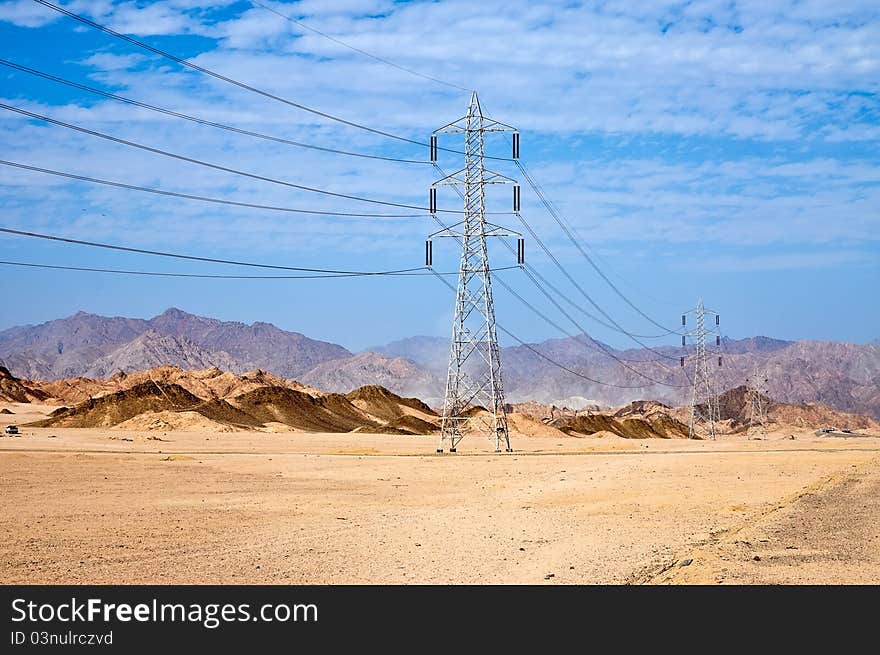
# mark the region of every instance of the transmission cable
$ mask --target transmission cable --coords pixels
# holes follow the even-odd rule
[[[308,279],[359,277],[380,275],[383,276],[425,276],[432,274],[429,272],[385,272],[363,273],[320,274],[308,275],[237,275],[215,274],[196,274],[100,268],[58,265],[13,261],[0,260],[0,265],[4,265],[45,269],[103,273],[161,277],[216,279],[267,280]],[[435,273],[441,276],[457,275],[457,272],[447,272]],[[506,270],[514,267],[510,266],[494,270]]]
[[[575,341],[584,345],[601,351],[627,369],[639,376],[654,383],[674,388],[687,388],[687,386],[677,385],[657,380],[634,368],[627,362],[614,354],[598,341],[592,340],[592,345],[579,339],[557,324],[510,287],[502,278],[496,276],[496,281],[530,310],[556,329]],[[534,279],[532,280],[550,301],[579,329],[586,335],[586,331],[542,288]],[[444,229],[448,229],[439,218],[432,214],[435,221]],[[670,370],[667,366],[663,368]]]
[[[38,172],[86,182],[124,189],[150,193],[171,197],[232,206],[284,212],[329,216],[383,218],[420,218],[425,214],[388,214],[337,212],[317,210],[309,210],[242,202],[170,191],[155,188],[145,187],[109,180],[78,175],[72,173],[43,168],[15,162],[0,160],[0,165],[4,165],[34,172]]]
[[[560,363],[518,337],[496,322],[496,328],[519,343],[522,346],[547,361],[551,364],[571,374],[591,382],[604,386],[625,389],[642,389],[647,388],[647,385],[630,386],[616,384],[595,379],[578,372]],[[437,278],[447,286],[454,294],[458,291],[444,278],[437,274]]]
[[[399,274],[417,271],[423,271],[423,267],[412,268],[387,271],[355,271],[284,266],[188,255],[110,244],[88,241],[59,236],[0,227],[0,233],[10,234],[20,236],[106,249],[195,261],[259,268],[305,272],[351,275],[382,275]]]
[[[184,278],[236,279],[309,279],[355,277],[360,277],[364,274],[355,273],[278,276],[243,275],[199,274],[176,273],[134,270],[111,269],[56,265],[0,260],[0,265],[4,265],[45,269],[89,272],[161,277]]]
[[[416,71],[370,53],[347,43],[306,24],[301,21],[280,12],[262,3],[255,0],[249,0],[250,4],[254,5],[268,11],[297,25],[358,53],[379,62],[415,76],[443,85],[466,92],[470,92],[471,90]]]
[[[522,174],[545,208],[550,214],[586,260],[619,297],[644,318],[656,326],[665,331],[665,334],[681,334],[676,330],[672,330],[656,321],[645,313],[624,294],[619,289],[607,276],[583,248],[567,225],[560,213],[553,207],[534,180],[525,168],[521,161],[516,160],[515,164]],[[642,347],[646,346],[637,341]]]
[[[404,142],[429,148],[429,144],[368,126],[364,124],[342,118],[307,106],[257,88],[186,60],[111,29],[45,0],[33,0],[46,7],[93,28],[191,69],[246,90],[287,105],[336,122],[382,136]],[[464,152],[446,148],[438,147],[441,150],[457,154],[464,154]],[[510,161],[510,158],[492,157],[485,158]]]
[[[52,124],[124,145],[205,167],[258,180],[301,190],[345,199],[382,205],[422,211],[428,211],[429,208],[412,205],[379,200],[320,189],[264,176],[235,169],[174,153],[117,137],[54,119],[0,102],[0,108]],[[463,213],[455,210],[437,210],[447,213]]]
[[[239,128],[225,124],[211,121],[190,115],[149,104],[112,93],[17,64],[4,59],[0,59],[0,64],[7,67],[52,81],[128,104],[199,124],[240,134],[293,146],[342,155],[401,163],[430,164],[428,160],[418,160],[398,158],[342,150],[300,142]]]

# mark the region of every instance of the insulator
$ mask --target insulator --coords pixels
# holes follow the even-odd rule
[[[720,325],[720,315],[716,314],[715,317],[716,321],[715,319],[716,326],[719,325]]]
[[[722,357],[719,356],[718,359],[718,366],[721,367],[722,365]]]
[[[438,140],[436,135],[432,135],[430,138],[430,158],[431,162],[436,162],[438,158]]]
[[[716,335],[716,346],[720,346],[720,335]]]
[[[685,347],[686,343],[686,339],[684,335],[683,334],[681,338],[682,346],[683,347]]]
[[[520,185],[516,184],[513,188],[513,212],[520,212]]]
[[[429,193],[429,209],[431,213],[436,213],[437,209],[437,191],[436,187],[431,187]]]
[[[686,315],[682,315],[682,326],[685,326],[686,324]]]
[[[520,266],[524,264],[524,258],[525,252],[524,245],[524,238],[519,238],[517,246],[517,262]]]
[[[684,362],[685,358],[683,356],[681,357],[680,358],[680,363],[681,367],[684,367]]]
[[[427,240],[425,246],[425,265],[429,267],[432,266],[432,240]]]
[[[519,159],[519,140],[520,136],[519,133],[514,133],[512,141],[512,159]]]

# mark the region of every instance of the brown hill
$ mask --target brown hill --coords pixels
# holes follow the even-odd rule
[[[403,415],[383,427],[383,429],[389,428],[411,434],[424,435],[434,434],[440,430],[439,426],[434,423],[427,421],[411,415]]]
[[[126,390],[143,383],[153,381],[177,385],[204,399],[210,398],[229,399],[260,387],[269,386],[285,387],[320,396],[319,391],[292,380],[287,380],[258,369],[239,375],[213,367],[202,370],[184,370],[175,366],[161,366],[149,370],[127,373],[119,372],[107,379],[94,379],[79,377],[56,381],[33,383],[36,387],[50,396],[66,403],[74,404],[121,390]]]
[[[414,415],[423,419],[436,416],[435,412],[427,405],[417,398],[404,398],[397,395],[382,386],[374,385],[366,385],[346,394],[346,398],[359,408],[373,416],[386,421],[392,421],[407,415]]]
[[[766,408],[769,422],[787,426],[816,428],[833,426],[848,429],[880,429],[880,424],[870,417],[857,414],[842,412],[817,402],[790,403],[777,402],[761,394],[762,401]],[[749,424],[751,409],[749,401],[749,388],[743,384],[719,394],[719,416],[722,421],[729,421],[731,427],[735,430]],[[699,405],[700,410],[705,412],[705,405]]]
[[[14,376],[4,367],[0,365],[0,401],[25,403],[36,402],[41,402],[47,399],[49,395],[33,385],[32,383],[20,380]]]
[[[319,397],[315,397],[304,392],[284,387],[269,386],[258,388],[235,397],[232,401],[237,408],[262,423],[279,422],[301,430],[323,432],[348,432],[358,428],[372,427],[377,429],[380,424],[350,403],[346,397],[338,394],[329,394]]]
[[[62,407],[52,413],[47,419],[30,424],[35,427],[110,427],[144,413],[171,410],[192,409],[204,401],[177,385],[154,382],[146,382],[124,391],[120,391],[97,398],[88,400],[73,407]]]
[[[576,433],[586,435],[602,432],[608,432],[621,437],[633,439],[658,438],[685,438],[689,435],[687,426],[668,415],[656,416],[650,419],[633,417],[619,418],[603,414],[591,414],[561,417],[553,420],[548,424],[568,434]]]

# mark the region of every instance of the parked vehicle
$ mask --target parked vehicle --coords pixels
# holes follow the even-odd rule
[[[15,425],[10,425],[5,428],[5,433],[8,435],[19,435],[20,433],[18,427]]]

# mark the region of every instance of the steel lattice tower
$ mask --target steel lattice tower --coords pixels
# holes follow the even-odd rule
[[[447,444],[450,452],[455,452],[458,444],[468,431],[481,432],[493,442],[496,451],[511,451],[493,299],[487,237],[520,235],[486,221],[486,185],[516,183],[512,179],[486,169],[484,165],[484,135],[488,132],[514,131],[514,158],[518,157],[519,136],[513,128],[483,116],[477,93],[473,91],[466,116],[435,131],[431,141],[431,160],[437,160],[437,135],[441,133],[464,133],[464,168],[435,182],[430,189],[430,206],[432,214],[437,212],[437,186],[448,185],[463,187],[464,209],[462,221],[430,236],[453,237],[461,242],[461,251],[450,352],[438,452],[442,452]],[[514,211],[519,209],[519,185],[514,187]],[[426,246],[427,265],[431,265],[432,250],[430,240]],[[477,406],[483,407],[489,414],[488,420],[478,415]]]
[[[686,326],[686,315],[695,314],[696,325],[695,329],[682,335],[682,345],[685,346],[685,337],[690,336],[695,340],[694,370],[689,427],[689,437],[693,439],[699,437],[698,426],[704,425],[707,436],[716,439],[716,423],[720,417],[718,399],[711,375],[710,354],[707,344],[707,335],[715,335],[716,346],[720,346],[719,315],[715,312],[705,308],[701,298],[696,308],[682,316],[682,326]],[[714,327],[706,327],[706,314],[715,316]],[[718,366],[721,366],[722,358],[718,354]],[[684,356],[681,361],[684,367]]]
[[[764,400],[767,394],[767,388],[768,378],[756,367],[755,371],[751,377],[746,379],[748,392],[749,422],[747,436],[751,437],[754,433],[758,434],[756,438],[763,439],[767,433],[767,407]]]

